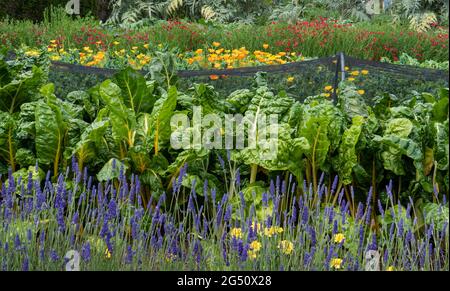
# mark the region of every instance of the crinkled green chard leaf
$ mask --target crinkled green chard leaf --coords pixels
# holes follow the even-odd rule
[[[9,112],[11,113],[19,111],[21,105],[28,102],[34,101],[37,97],[38,89],[42,83],[43,77],[43,70],[37,67],[33,67],[31,71],[24,72],[17,76],[8,83],[4,85],[0,86],[0,111]]]
[[[123,96],[123,101],[126,107],[131,108],[136,114],[140,112],[146,112],[150,113],[153,107],[156,100],[154,93],[154,86],[147,86],[146,80],[142,74],[130,68],[126,68],[115,75],[112,80],[116,84],[121,88]]]
[[[109,120],[96,120],[91,124],[87,126],[81,135],[80,139],[75,145],[71,154],[76,156],[79,165],[82,170],[84,165],[94,159],[98,156],[98,148],[102,147],[103,138],[109,125]]]
[[[109,111],[109,117],[112,128],[112,134],[115,141],[121,145],[121,151],[126,151],[124,147],[130,147],[134,145],[135,138],[136,120],[135,112],[126,106],[123,100],[122,93],[120,87],[115,84],[110,80],[106,80],[99,86],[99,93],[102,100],[106,105]]]
[[[357,164],[356,144],[357,144],[361,133],[364,120],[364,117],[360,116],[355,116],[353,118],[351,127],[344,131],[339,149],[339,152],[337,160],[337,170],[340,178],[345,185],[352,183],[352,170]]]
[[[46,97],[46,102],[40,102],[36,105],[35,116],[36,140],[36,148],[37,158],[40,164],[47,165],[53,164],[54,168],[54,175],[57,175],[59,168],[59,164],[61,160],[64,149],[64,144],[67,133],[68,127],[57,101],[56,96],[53,94],[54,90],[54,84],[48,84],[41,88],[41,94]]]
[[[161,146],[168,142],[170,138],[171,130],[170,121],[175,109],[177,100],[177,90],[175,86],[171,86],[166,94],[156,101],[152,112],[149,119],[149,122],[152,135],[152,139],[154,140],[154,146],[155,154],[157,155]]]
[[[5,161],[5,164],[11,167],[13,171],[15,171],[16,165],[15,159],[16,151],[16,136],[15,134],[17,126],[17,122],[13,115],[9,113],[0,111],[0,160]]]
[[[448,127],[449,123],[448,120],[444,123],[434,123],[434,129],[433,133],[434,137],[434,141],[435,141],[433,150],[434,152],[434,158],[437,163],[437,168],[440,170],[447,171],[449,164],[449,131]]]

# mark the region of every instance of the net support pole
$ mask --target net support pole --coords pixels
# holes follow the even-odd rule
[[[341,52],[336,55],[336,66],[334,82],[333,91],[333,103],[336,104],[337,104],[337,88],[339,84],[339,72],[341,73],[341,79],[340,81],[344,81],[345,79],[345,61],[344,54]]]

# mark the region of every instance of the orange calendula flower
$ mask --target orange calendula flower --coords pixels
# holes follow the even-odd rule
[[[269,47],[269,45],[267,44],[263,44],[263,48],[266,49],[270,48]]]
[[[221,44],[218,42],[213,42],[213,46],[215,47],[219,47]]]

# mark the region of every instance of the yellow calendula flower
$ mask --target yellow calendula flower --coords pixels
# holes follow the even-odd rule
[[[256,241],[254,241],[249,245],[251,250],[256,251],[254,252],[258,252],[261,249],[262,245],[261,243],[255,240]]]
[[[356,78],[351,77],[350,76],[347,80],[351,82],[356,80],[354,79]]]
[[[274,234],[274,232],[273,228],[267,228],[267,226],[264,230],[264,235],[268,237],[272,237]]]
[[[134,46],[130,49],[134,50],[138,50],[138,47],[136,46]]]
[[[348,71],[349,69],[348,65],[347,67],[346,65],[344,68],[345,71]]]
[[[360,72],[358,71],[353,71],[349,74],[353,76],[358,76]]]
[[[321,95],[328,98],[329,97],[332,95],[329,93],[322,93]]]
[[[149,47],[149,44],[145,44],[142,46],[146,49],[150,48]]]
[[[333,258],[330,262],[330,267],[336,269],[340,269],[342,265],[343,260],[339,258]]]
[[[90,48],[86,46],[87,47],[83,47],[83,50],[87,52],[91,51],[91,49]]]
[[[333,86],[329,85],[328,85],[324,87],[324,90],[327,91],[331,91],[333,88]]]
[[[49,52],[53,52],[54,50],[54,48],[50,47],[48,47],[47,50]]]
[[[213,46],[215,47],[219,47],[221,45],[220,42],[213,42]]]
[[[252,224],[252,226],[251,226],[254,232],[256,230],[257,232],[261,232],[262,228],[262,227],[261,223],[257,223],[253,221]]]
[[[292,83],[295,79],[295,78],[291,76],[292,77],[288,77],[287,80],[288,83]]]
[[[365,94],[365,90],[359,89],[361,90],[357,90],[358,94],[362,95]]]
[[[51,45],[52,44],[54,44],[58,41],[54,40],[50,40]]]
[[[214,66],[214,68],[218,69],[221,68],[221,64],[219,63],[215,63]]]
[[[345,238],[344,234],[340,233],[338,233],[334,235],[334,242],[336,243],[340,243],[345,240]]]
[[[366,75],[370,72],[367,70],[361,70],[361,74],[364,75]]]
[[[108,248],[106,248],[105,252],[105,256],[108,260],[109,259],[113,256],[112,255]]]
[[[233,228],[232,230],[231,228],[230,235],[234,238],[239,239],[243,237],[242,229],[240,228]]]
[[[279,243],[278,247],[284,254],[289,255],[293,252],[294,248],[294,244],[291,242],[287,240],[284,240]]]
[[[297,53],[293,52],[289,54],[292,56],[296,56],[296,54]]]
[[[62,58],[58,55],[52,55],[54,56],[50,56],[50,60],[54,61],[58,61]]]
[[[395,267],[394,266],[391,266],[387,267],[386,271],[395,271]]]
[[[257,254],[256,251],[248,250],[247,253],[248,258],[251,260],[253,260],[257,258]]]
[[[40,55],[40,52],[36,50],[29,50],[25,52],[25,55],[28,56],[32,57],[36,57]]]
[[[269,47],[269,45],[267,44],[263,44],[263,48],[266,49],[270,48]]]
[[[121,43],[117,41],[114,41],[113,44],[115,45],[119,45]]]

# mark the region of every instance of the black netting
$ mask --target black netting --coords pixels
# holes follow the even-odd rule
[[[370,101],[373,97],[388,92],[402,98],[408,98],[411,91],[434,93],[439,87],[448,87],[449,76],[448,71],[431,69],[363,60],[339,54],[336,56],[278,65],[239,68],[222,70],[179,70],[177,74],[179,78],[178,87],[182,90],[186,89],[195,83],[208,83],[213,85],[220,95],[226,96],[237,89],[250,88],[254,83],[254,77],[257,72],[265,72],[268,85],[276,92],[284,91],[290,96],[298,100],[302,100],[308,96],[320,94],[330,94],[331,99],[333,91],[325,90],[325,87],[334,86],[344,79],[355,84],[358,89],[364,90],[364,96]],[[52,62],[48,79],[56,85],[58,96],[63,96],[74,90],[86,90],[115,74],[119,70],[113,69],[100,68],[57,62]],[[141,74],[148,74],[144,70]]]

